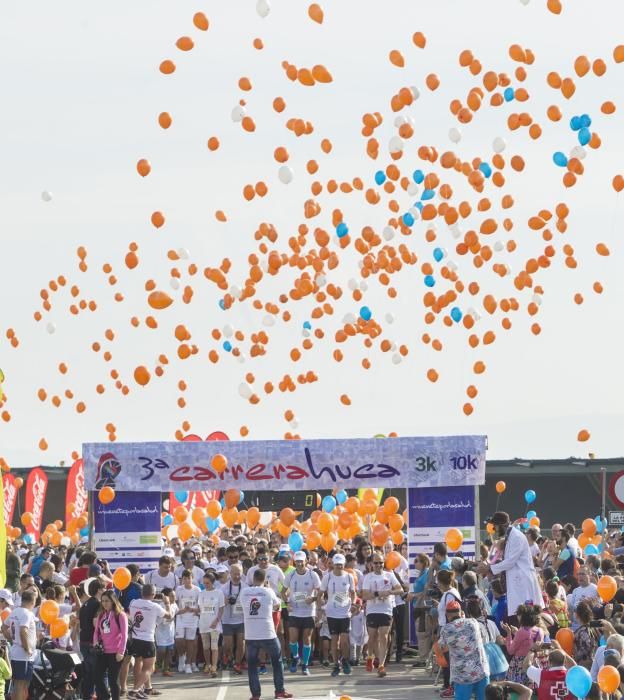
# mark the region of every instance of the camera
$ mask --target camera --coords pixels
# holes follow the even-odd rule
[[[237,598],[234,596],[229,596],[228,599],[228,604],[231,605],[235,605]]]

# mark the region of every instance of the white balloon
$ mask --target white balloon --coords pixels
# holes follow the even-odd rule
[[[407,191],[408,195],[412,197],[416,197],[418,195],[419,191],[419,187],[415,182],[411,182],[408,186]]]
[[[460,238],[462,236],[462,232],[461,228],[458,224],[454,224],[449,227],[449,229],[453,237],[456,239]]]
[[[358,287],[358,283],[356,279],[352,278],[348,280],[348,288],[352,291],[356,290]]]
[[[223,328],[223,333],[224,337],[229,338],[233,337],[234,330],[233,328],[230,324],[226,324]]]
[[[364,280],[360,282],[359,287],[361,291],[367,291],[368,289],[368,283]]]
[[[452,260],[448,260],[446,263],[447,268],[453,272],[455,272],[458,270],[458,266],[456,262]]]
[[[305,339],[306,338],[310,337],[311,333],[308,329],[303,329],[302,331],[302,335]]]
[[[527,7],[530,2],[530,0],[520,0],[521,4]]]
[[[493,246],[493,247],[496,252],[500,252],[504,250],[504,243],[501,241],[496,241]]]
[[[505,140],[501,137],[496,137],[493,142],[493,149],[496,153],[500,153],[504,151],[506,147],[507,144]]]
[[[272,327],[275,323],[275,317],[271,314],[266,314],[263,318],[263,325],[267,327]]]
[[[269,14],[271,10],[271,7],[268,0],[258,0],[256,6],[256,10],[258,15],[262,18],[266,18]]]
[[[585,148],[577,144],[571,151],[570,156],[581,160],[585,159],[587,152]]]
[[[56,330],[56,326],[54,323],[50,322],[46,325],[47,334],[54,334]]]
[[[448,135],[450,140],[454,143],[459,143],[461,140],[462,136],[461,132],[458,128],[454,127],[453,127],[449,130]]]
[[[395,117],[394,121],[394,125],[397,129],[398,128],[404,124],[407,123],[407,118],[404,116],[398,115],[400,116]]]
[[[253,392],[251,388],[248,383],[244,382],[239,385],[238,391],[240,396],[245,399],[249,399]]]
[[[247,113],[245,108],[240,105],[236,105],[233,109],[231,113],[231,118],[233,122],[240,122],[245,117]]]
[[[246,356],[242,353],[240,353],[237,359],[239,360],[237,361],[241,364],[245,363],[246,360]]]
[[[325,276],[320,274],[316,276],[315,281],[318,287],[323,287],[326,285],[327,281]]]
[[[239,299],[241,298],[242,292],[241,288],[236,285],[232,285],[229,290],[229,292],[234,298]]]
[[[411,86],[410,89],[413,95],[413,97],[415,101],[419,99],[421,93],[420,92],[419,88],[415,86]]]
[[[393,227],[391,226],[386,226],[383,230],[383,238],[387,241],[389,241],[393,239],[395,235],[395,231]]]
[[[48,202],[52,201],[53,197],[52,193],[48,191],[43,191],[41,194],[41,198],[44,202]]]
[[[393,314],[391,313],[386,313],[385,315],[385,319],[387,323],[391,324],[394,322],[395,318]]]
[[[472,307],[467,310],[467,314],[473,317],[476,323],[477,322],[481,319],[481,315],[479,314],[477,310]]]
[[[289,426],[293,429],[297,429],[299,425],[299,422],[297,418],[295,417],[289,422]]]
[[[543,299],[541,295],[539,294],[534,294],[532,298],[533,301],[536,305],[541,306]]]
[[[178,254],[180,258],[181,259],[185,259],[183,260],[189,259],[189,254],[190,256],[188,249],[183,248],[179,248],[178,250]]]
[[[343,318],[343,323],[348,324],[355,324],[357,319],[356,320],[356,316],[352,313],[347,313]]]
[[[279,169],[278,173],[278,177],[280,181],[284,184],[289,184],[293,180],[294,174],[292,169],[287,165],[282,165]]]
[[[397,365],[401,363],[403,358],[402,357],[400,353],[394,353],[392,357],[392,360],[393,364]]]
[[[170,287],[175,290],[178,290],[180,287],[180,283],[178,279],[172,277],[170,280]]]
[[[413,207],[408,210],[411,215],[413,216],[414,220],[418,220],[421,218],[421,214],[420,210],[416,207]]]
[[[404,146],[403,139],[395,135],[390,139],[388,148],[390,153],[397,153],[402,151]]]

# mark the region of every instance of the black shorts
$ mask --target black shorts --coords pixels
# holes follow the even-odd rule
[[[150,642],[138,639],[132,639],[129,650],[131,656],[147,659],[154,658],[156,655],[156,648],[154,642]]]
[[[32,661],[18,660],[11,660],[12,677],[14,681],[24,681],[31,682],[33,675],[34,665]]]
[[[289,627],[302,630],[309,629],[314,629],[315,625],[314,617],[295,617],[291,615],[289,618]]]
[[[392,620],[392,616],[386,614],[380,613],[371,613],[366,615],[366,624],[368,628],[375,629],[382,627],[390,627]]]
[[[237,634],[244,634],[244,623],[230,624],[223,623],[222,626],[224,636],[233,636]]]
[[[288,621],[290,616],[289,613],[288,609],[286,607],[282,607],[281,610],[281,620],[284,621]]]
[[[342,634],[348,634],[350,630],[350,618],[334,618],[328,617],[327,620],[329,630],[331,635],[334,636]]]

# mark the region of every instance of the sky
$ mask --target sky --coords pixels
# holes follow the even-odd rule
[[[610,182],[624,171],[624,66],[612,60],[624,17],[621,2],[563,0],[563,13],[555,17],[541,0],[435,1],[327,0],[322,25],[310,20],[304,0],[272,0],[269,16],[260,18],[253,0],[196,3],[137,0],[100,5],[69,0],[55,5],[36,0],[0,8],[3,104],[0,114],[0,239],[2,243],[0,366],[7,400],[0,409],[0,455],[14,467],[68,462],[83,442],[106,441],[110,422],[118,441],[173,440],[177,429],[205,436],[218,429],[235,439],[246,425],[249,439],[277,439],[292,431],[304,438],[467,434],[487,434],[490,459],[621,455],[622,396],[622,205]],[[491,199],[490,217],[513,219],[514,230],[481,237],[483,245],[515,240],[518,248],[491,261],[509,265],[512,274],[503,278],[455,253],[456,241],[443,221],[438,221],[435,245],[424,241],[425,223],[416,221],[411,237],[398,235],[389,243],[409,246],[419,262],[395,275],[396,300],[372,277],[360,303],[352,298],[348,283],[361,284],[359,257],[351,245],[341,252],[332,223],[332,211],[339,208],[354,238],[365,225],[380,233],[388,221],[388,194],[374,207],[358,193],[317,196],[322,214],[307,221],[302,214],[312,181],[360,179],[373,188],[375,172],[392,163],[387,147],[396,130],[389,99],[403,86],[417,86],[421,97],[399,114],[413,118],[414,132],[397,164],[403,176],[430,167],[454,188],[454,201]],[[202,270],[232,261],[228,284],[241,286],[248,272],[247,257],[258,249],[253,235],[262,221],[276,226],[280,252],[301,223],[326,229],[341,264],[326,277],[345,291],[329,317],[312,320],[313,298],[286,305],[293,320],[266,327],[266,312],[253,309],[248,299],[225,312],[218,305],[223,293],[203,277]],[[508,49],[514,43],[531,49],[537,59],[527,68],[529,101],[490,109],[487,96],[471,123],[459,126],[448,107],[481,81],[459,65],[459,52],[469,48],[485,69],[508,73],[519,88]],[[422,262],[433,264],[433,247],[444,247],[464,283],[479,282],[479,296],[464,294],[456,302],[463,314],[477,308],[481,317],[470,333],[461,324],[426,326]],[[521,154],[527,165],[522,173],[505,168],[506,185],[498,190],[489,180],[478,195],[460,175],[423,162],[417,155],[420,144],[491,163],[494,138],[506,139],[505,159]],[[550,267],[534,276],[544,290],[537,318],[526,314],[534,292],[515,290],[512,277],[546,245],[527,219],[562,202],[570,208],[565,236],[552,227],[557,252]],[[399,365],[377,345],[367,351],[359,337],[343,345],[344,361],[334,362],[335,336],[347,314],[357,314],[367,304],[387,340],[410,349]],[[551,158],[556,150],[568,154],[577,141],[568,120],[588,113],[603,145],[586,153],[584,175],[568,190]],[[334,82],[307,87],[286,78],[282,60],[303,68],[323,63]],[[258,283],[256,299],[273,303],[294,284],[295,270],[287,269]],[[521,302],[509,332],[501,328],[502,313],[486,314],[481,301],[485,293]],[[380,111],[378,160],[367,157],[361,116]],[[242,363],[211,336],[227,326],[245,333]],[[69,280],[39,324],[32,315],[41,308],[40,291],[61,274]],[[528,112],[544,129],[540,140],[506,126],[511,112]],[[573,63],[579,54],[606,61],[607,75],[576,77]],[[179,361],[173,328],[184,323],[199,350],[196,356]],[[286,394],[276,389],[282,376],[313,370],[319,380]],[[165,311],[150,310],[144,286],[151,279],[175,300]],[[301,346],[305,320],[326,333],[295,363],[290,349]],[[545,82],[550,71],[573,77],[578,90],[569,101]],[[281,184],[273,152],[278,145],[288,148],[294,181]],[[98,310],[71,315],[70,286],[79,286],[78,299],[95,300]],[[269,335],[266,356],[249,357],[249,336],[263,330]],[[249,134],[230,115],[241,98],[257,129]],[[312,121],[314,133],[298,138],[284,126],[291,117]],[[261,403],[252,406],[238,391],[248,372]],[[269,195],[244,201],[243,186],[265,181]],[[471,349],[467,336],[495,331],[495,343]],[[143,364],[153,376],[146,388],[136,385],[132,371]],[[138,246],[139,265],[131,271],[123,262],[132,242]],[[197,31],[191,19],[200,10],[210,19],[208,32]],[[141,157],[151,161],[151,175],[141,179],[134,166]],[[149,222],[153,210],[165,212],[167,224],[157,231]],[[180,36],[192,36],[196,47],[183,53],[174,46]],[[157,67],[166,57],[176,62],[175,74],[164,77]],[[184,270],[181,290],[170,288],[172,266]],[[577,269],[564,265],[563,245],[573,246]],[[405,68],[394,67],[387,57],[394,48],[404,55]],[[442,85],[433,93],[424,85],[427,74],[438,74]],[[564,118],[554,124],[545,114],[549,105],[558,105]],[[157,114],[168,111],[174,122],[166,131],[158,127]],[[77,247],[86,247],[88,272],[78,270]],[[425,332],[444,343],[442,353],[421,341]],[[400,189],[394,196],[406,212],[414,200]],[[163,377],[153,374],[160,354],[168,355]],[[130,391],[125,397],[114,385],[113,368]],[[424,51],[411,42],[416,30],[428,38]],[[516,206],[503,214],[502,195],[512,194]],[[108,262],[118,281],[113,288],[101,268]],[[182,250],[189,259],[171,263],[166,252]],[[475,212],[462,231],[478,226],[485,215]],[[277,95],[288,105],[280,115],[271,108]],[[192,304],[181,301],[185,284],[193,286]],[[606,99],[618,106],[614,115],[600,113]],[[449,129],[460,126],[460,143],[450,142]],[[237,84],[244,75],[254,88],[242,93]],[[485,375],[472,373],[477,359],[487,364]],[[214,153],[205,146],[212,135],[222,144]],[[596,255],[596,243],[608,245],[610,257]],[[320,165],[314,177],[305,170],[310,158]],[[319,148],[324,137],[334,144],[330,155]],[[589,442],[576,441],[581,428],[592,433]],[[6,336],[11,328],[20,340],[15,349]],[[468,385],[479,387],[474,401],[465,396]],[[157,318],[157,330],[143,324],[149,314]],[[221,355],[216,365],[206,358],[213,348]],[[440,374],[435,384],[425,376],[432,367]],[[227,212],[227,224],[215,220],[216,210]],[[467,417],[461,407],[470,400],[475,411]],[[185,272],[191,262],[200,269],[194,278]],[[284,419],[287,409],[296,415],[296,425]],[[449,288],[438,275],[435,292]],[[259,52],[251,43],[259,36],[265,45]],[[269,396],[262,387],[269,380],[276,388]],[[605,289],[599,296],[591,288],[597,280]],[[537,320],[542,330],[537,337],[529,329]],[[59,409],[50,402],[54,394],[63,398]]]

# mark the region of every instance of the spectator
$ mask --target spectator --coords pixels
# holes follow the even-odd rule
[[[580,569],[578,573],[578,585],[568,597],[568,609],[571,613],[575,614],[579,604],[583,601],[588,601],[590,605],[598,602],[599,598],[597,586],[593,583],[590,583],[589,575],[586,569]],[[576,618],[573,618],[573,629],[577,629],[580,623]]]
[[[519,619],[520,629],[503,623],[502,628],[506,635],[505,643],[508,653],[512,656],[507,678],[515,682],[526,684],[527,680],[524,670],[524,660],[533,645],[542,643],[544,638],[544,632],[539,625],[540,607],[532,605],[521,605],[516,612]]]
[[[128,621],[127,616],[115,594],[111,591],[104,591],[100,597],[101,611],[96,620],[93,640],[94,644],[101,644],[102,652],[95,657],[95,680],[97,700],[119,700],[120,696],[119,675],[121,664],[125,653],[128,635]],[[106,682],[106,676],[108,680],[108,688]]]
[[[624,636],[616,633],[608,635],[606,645],[602,645],[598,647],[595,653],[590,671],[593,681],[597,681],[598,673],[604,664],[605,651],[608,649],[614,649],[622,656],[624,653]]]
[[[588,669],[591,669],[592,663],[598,644],[600,634],[597,629],[591,627],[590,624],[593,618],[593,613],[591,608],[587,601],[583,600],[577,605],[576,609],[577,627],[574,633],[574,658],[577,664],[583,666]]]
[[[94,552],[86,551],[80,557],[78,561],[78,565],[70,571],[69,577],[71,585],[76,586],[89,577],[89,570],[92,564],[96,564],[97,556]]]
[[[95,656],[93,652],[93,641],[95,632],[94,622],[100,610],[100,601],[102,593],[105,587],[102,581],[95,579],[89,582],[87,592],[89,597],[80,609],[79,614],[80,627],[79,646],[83,660],[82,664],[81,685],[82,696],[83,700],[91,700],[93,694],[95,679]]]
[[[572,666],[576,665],[573,659],[569,656],[560,648],[556,648],[549,652],[548,659],[547,668],[541,669],[532,663],[528,666],[526,674],[530,681],[536,686],[538,700],[550,700],[554,697],[560,697],[565,687],[565,681],[567,670]],[[529,652],[529,659],[533,662],[533,652]],[[570,696],[565,695],[566,698]]]

